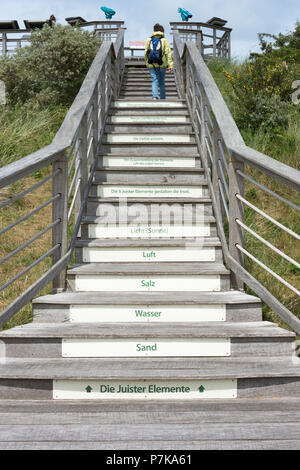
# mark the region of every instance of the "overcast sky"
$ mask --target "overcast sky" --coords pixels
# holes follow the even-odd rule
[[[154,23],[158,22],[168,27],[169,21],[179,21],[180,17],[177,11],[178,7],[186,8],[194,15],[193,21],[205,22],[215,15],[229,21],[227,26],[233,28],[232,45],[232,55],[241,59],[246,57],[250,51],[256,51],[258,46],[257,33],[262,32],[276,34],[280,32],[284,33],[293,29],[297,20],[300,21],[300,0],[212,0],[204,2],[197,0],[187,0],[176,2],[172,0],[109,0],[102,3],[97,0],[15,0],[11,1],[5,0],[0,0],[0,18],[4,20],[16,19],[23,28],[22,19],[46,19],[53,13],[57,18],[59,23],[65,24],[65,18],[69,16],[81,16],[88,21],[104,19],[104,15],[100,10],[100,6],[107,6],[114,9],[117,13],[113,19],[125,21],[127,29],[126,42],[130,40],[144,40],[150,33]]]

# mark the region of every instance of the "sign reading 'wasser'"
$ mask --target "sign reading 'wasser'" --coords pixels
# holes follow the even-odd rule
[[[115,306],[78,305],[70,307],[70,321],[77,323],[90,323],[99,322],[116,323],[129,322],[133,323],[152,322],[183,322],[221,322],[226,321],[226,305],[210,305],[188,306],[183,305],[171,306],[158,305],[152,306]]]
[[[78,399],[82,400],[117,399],[154,399],[152,400],[162,399],[233,399],[237,397],[237,380],[200,380],[166,381],[92,381],[85,380],[77,381],[65,381],[61,380],[53,382],[53,398],[59,400]]]

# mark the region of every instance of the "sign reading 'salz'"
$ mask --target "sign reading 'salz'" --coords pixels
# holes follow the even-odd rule
[[[295,91],[296,90],[292,95],[292,99],[293,103],[297,105],[300,104],[300,80],[298,80],[293,82],[292,87]]]
[[[6,104],[6,92],[5,83],[2,81],[0,81],[0,105],[2,105]]]

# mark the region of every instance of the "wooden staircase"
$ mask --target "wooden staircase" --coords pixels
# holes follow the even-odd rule
[[[76,248],[76,263],[68,271],[66,292],[40,297],[34,301],[34,323],[0,333],[5,358],[0,363],[0,449],[298,449],[300,442],[300,373],[295,364],[295,334],[263,320],[260,299],[231,289],[230,273],[223,264],[222,248],[218,235],[209,192],[185,101],[178,99],[174,77],[167,75],[167,101],[152,101],[150,73],[142,67],[133,69],[129,66],[126,71],[119,101],[113,101],[84,218]]]

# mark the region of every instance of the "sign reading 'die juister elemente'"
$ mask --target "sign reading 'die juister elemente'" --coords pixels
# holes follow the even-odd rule
[[[72,380],[68,381],[60,380],[53,381],[53,398],[65,400],[68,399],[85,399],[87,400],[100,399],[131,399],[214,399],[223,398],[228,399],[237,397],[237,380],[203,380],[174,380],[170,381],[160,380],[119,381],[115,380],[102,381],[94,380]]]

